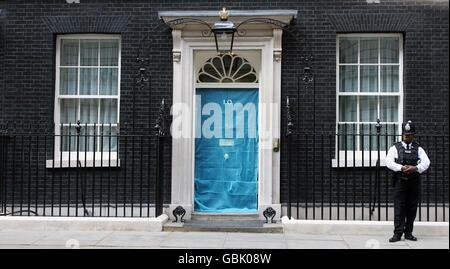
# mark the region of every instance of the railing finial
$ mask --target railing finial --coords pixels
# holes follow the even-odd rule
[[[78,135],[79,135],[82,127],[80,123],[80,120],[78,120],[76,124],[76,128],[75,126]]]
[[[377,134],[380,134],[382,126],[380,123],[380,119],[377,119],[377,124],[375,126],[377,130]]]

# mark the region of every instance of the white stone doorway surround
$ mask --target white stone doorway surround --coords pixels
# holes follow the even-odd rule
[[[283,31],[274,25],[262,23],[252,23],[241,27],[246,30],[246,36],[235,36],[234,51],[251,51],[260,54],[260,67],[258,85],[251,84],[259,89],[259,113],[258,124],[259,128],[258,179],[258,212],[260,219],[264,219],[263,212],[266,208],[271,207],[276,211],[275,220],[279,220],[281,216],[280,191],[280,154],[279,150],[281,119],[281,63],[282,37]],[[196,51],[215,51],[215,45],[213,36],[205,37],[201,34],[206,27],[199,24],[184,24],[175,26],[172,31],[173,43],[173,105],[172,112],[174,119],[172,127],[177,129],[180,135],[175,135],[172,129],[172,163],[171,202],[167,213],[171,219],[175,219],[172,212],[177,206],[181,206],[187,211],[183,219],[190,220],[194,207],[194,168],[195,154],[194,117],[196,80],[195,59]],[[288,24],[297,14],[297,10],[247,11],[231,10],[229,18],[235,25],[249,18],[266,18],[278,20]],[[211,24],[220,19],[217,11],[161,11],[158,16],[165,22],[182,17],[190,17],[203,20]],[[250,85],[237,83],[228,85],[228,87],[247,87]]]

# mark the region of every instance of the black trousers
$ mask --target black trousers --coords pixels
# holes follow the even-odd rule
[[[409,234],[413,232],[413,224],[416,217],[418,204],[420,197],[421,190],[420,177],[415,178],[407,180],[403,180],[397,179],[394,183],[394,226],[395,226],[394,233],[400,236],[404,233]]]

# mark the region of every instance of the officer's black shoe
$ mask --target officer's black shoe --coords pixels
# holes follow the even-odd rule
[[[396,242],[401,240],[401,235],[399,235],[393,234],[395,235],[391,238],[389,240],[390,243]]]
[[[405,234],[405,239],[412,241],[417,241],[417,238],[415,237],[411,234]]]

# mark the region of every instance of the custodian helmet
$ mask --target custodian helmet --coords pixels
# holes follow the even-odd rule
[[[412,121],[409,120],[408,122],[402,124],[402,134],[407,135],[415,134],[416,133],[415,126],[412,122]]]

